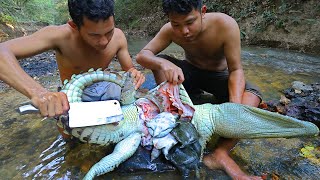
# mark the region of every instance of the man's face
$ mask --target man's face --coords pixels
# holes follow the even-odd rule
[[[83,24],[79,30],[80,34],[84,41],[97,50],[100,51],[104,50],[107,46],[111,40],[113,35],[115,26],[114,25],[114,20],[113,16],[112,16],[105,20],[100,20],[97,22],[92,21],[85,17],[84,16],[83,23]]]
[[[170,13],[169,15],[169,19],[174,32],[176,36],[185,40],[186,41],[190,42],[196,39],[202,29],[202,14],[198,11],[194,9],[188,14],[184,15],[183,15],[175,13]]]

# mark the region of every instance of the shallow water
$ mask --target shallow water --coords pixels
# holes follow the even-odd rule
[[[309,55],[292,51],[267,48],[251,47],[242,47],[241,57],[246,79],[260,88],[265,100],[279,99],[282,89],[291,87],[291,83],[294,81],[301,81],[307,84],[310,83],[320,82],[320,56]],[[148,41],[144,39],[139,39],[141,40],[129,41],[129,49],[134,54],[138,53]],[[173,55],[179,58],[183,59],[184,57],[183,49],[174,44],[162,52],[166,54]]]
[[[63,141],[56,128],[54,121],[49,119],[42,121],[42,118],[38,114],[19,115],[15,110],[20,104],[29,100],[11,88],[0,93],[0,153],[0,179],[81,179],[88,170],[90,166],[107,154],[112,149],[104,147],[99,147],[92,145],[82,144],[75,147]],[[280,138],[274,139],[252,140],[241,140],[233,150],[232,155],[243,170],[251,174],[260,175],[267,172],[269,179],[272,176],[278,176],[284,179],[318,179],[320,171],[319,154],[313,159],[304,158],[299,155],[300,149],[306,145],[317,147],[319,152],[320,141],[318,137],[314,138],[300,138],[286,139]],[[317,57],[293,52],[271,49],[251,47],[242,48],[242,59],[247,79],[259,86],[266,100],[280,98],[280,91],[289,87],[292,81],[299,80],[308,83],[319,82],[320,72],[320,57]],[[97,179],[180,179],[180,175],[175,171],[159,173],[145,172],[133,174],[120,174],[114,171]],[[203,167],[201,169],[201,179],[230,179],[221,171],[213,171]],[[52,77],[43,77],[39,80],[48,88],[54,91],[60,82],[57,76]],[[129,41],[130,52],[134,55],[147,43],[147,40],[137,40],[133,41]],[[182,51],[176,46],[172,46],[164,52],[175,54],[179,56],[183,55]],[[114,63],[112,67],[118,67]]]

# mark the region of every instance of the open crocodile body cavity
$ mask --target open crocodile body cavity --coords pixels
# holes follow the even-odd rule
[[[226,103],[218,105],[206,104],[194,106],[187,93],[182,85],[174,85],[167,83],[163,83],[148,92],[141,98],[135,100],[135,92],[132,79],[128,73],[115,73],[102,71],[100,69],[73,76],[69,82],[66,81],[62,91],[67,94],[69,102],[79,102],[84,88],[96,82],[105,81],[113,82],[119,85],[122,89],[120,102],[124,116],[124,120],[117,125],[109,124],[89,127],[69,129],[61,117],[57,124],[62,126],[74,137],[84,142],[106,145],[112,143],[116,143],[114,151],[110,154],[101,160],[90,169],[84,179],[92,179],[96,176],[112,171],[121,163],[131,157],[137,149],[140,143],[143,145],[152,144],[150,141],[151,138],[146,123],[152,121],[155,116],[162,112],[169,112],[183,120],[191,121],[199,135],[199,140],[201,148],[201,158],[206,144],[213,135],[229,138],[256,138],[279,137],[316,136],[320,133],[318,127],[311,123],[260,109],[239,104],[230,103]]]

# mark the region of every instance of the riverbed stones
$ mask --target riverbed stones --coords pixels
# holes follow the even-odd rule
[[[313,83],[308,85],[302,82],[298,81],[294,81],[291,88],[286,89],[283,91],[284,95],[279,101],[270,101],[260,104],[260,108],[275,112],[276,112],[303,120],[311,122],[315,124],[320,128],[320,83]]]

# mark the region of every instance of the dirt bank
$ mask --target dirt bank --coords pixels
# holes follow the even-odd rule
[[[212,0],[204,0],[204,4],[208,7],[208,12],[223,12],[235,18],[239,25],[241,31],[242,43],[245,45],[252,45],[279,48],[289,49],[307,53],[320,54],[320,4],[318,0],[252,0],[234,1]],[[160,1],[148,1],[146,2],[143,1],[119,2],[116,7],[116,25],[125,31],[128,36],[154,36],[167,21],[167,17],[163,14]],[[12,38],[27,35],[44,26],[46,24],[21,24],[13,25],[0,23],[0,42]]]
[[[246,17],[239,17],[239,25],[244,37],[243,40],[248,44],[261,46],[261,45],[269,47],[282,48],[296,50],[309,53],[320,54],[320,30],[319,32],[320,24],[320,5],[318,0],[313,0],[299,1],[274,1],[276,4],[269,4],[261,5],[260,9],[257,8],[256,13],[252,12]],[[244,7],[243,4],[247,3],[252,4],[248,1],[241,1],[240,7]],[[271,1],[262,1],[266,3]]]
[[[244,44],[269,47],[290,49],[313,54],[320,54],[320,4],[318,0],[250,0],[234,1],[212,0],[204,0],[204,4],[208,7],[208,12],[223,12],[233,17],[238,23],[241,31],[242,43]],[[133,13],[118,13],[117,20],[117,25],[128,32],[128,35],[147,35],[154,36],[165,22],[167,22],[167,18],[162,12],[161,3],[150,3],[146,5],[140,4],[149,7],[132,8],[128,11],[126,7],[132,4],[127,3],[120,7],[119,12],[132,12]]]
[[[11,39],[24,36],[29,35],[47,25],[49,24],[39,23],[14,23],[16,24],[5,23],[0,21],[0,42],[2,42]]]

